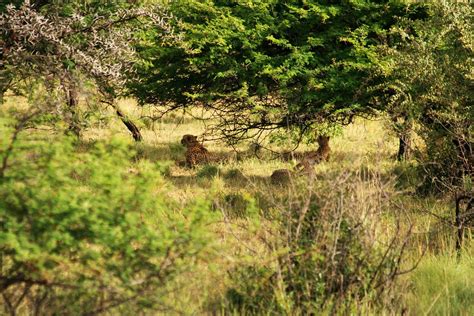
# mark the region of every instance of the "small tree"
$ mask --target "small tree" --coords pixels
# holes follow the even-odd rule
[[[25,131],[37,117],[28,113],[15,120],[2,115],[0,125],[0,254],[0,313],[44,315],[94,315],[109,312],[116,314],[130,314],[140,311],[164,311],[175,306],[164,306],[164,298],[173,285],[175,278],[184,272],[189,271],[201,256],[207,255],[208,236],[206,227],[211,216],[208,205],[199,203],[182,208],[170,201],[163,189],[167,186],[156,167],[142,162],[131,173],[129,169],[132,154],[125,145],[118,142],[98,143],[87,152],[80,152],[73,146],[70,137],[60,135],[52,141],[31,138]]]
[[[102,5],[96,4],[73,4],[60,6],[48,1],[41,6],[36,6],[25,0],[19,9],[12,4],[6,7],[5,12],[0,15],[0,30],[3,49],[1,59],[2,64],[0,69],[4,84],[2,90],[14,79],[13,83],[20,84],[26,80],[41,80],[46,86],[47,92],[52,95],[58,91],[66,106],[62,110],[68,114],[70,129],[77,135],[80,131],[80,122],[77,111],[79,82],[92,81],[104,100],[115,108],[117,113],[132,134],[135,140],[142,140],[138,128],[115,106],[114,99],[122,93],[125,78],[132,75],[132,65],[135,60],[135,53],[131,45],[137,26],[152,28],[156,27],[168,33],[171,33],[164,10],[158,6],[139,6],[135,8],[130,6],[117,4]]]
[[[422,156],[422,166],[428,177],[431,189],[444,192],[471,191],[474,172],[473,132],[472,125],[474,118],[474,73],[474,22],[472,12],[472,4],[456,3],[443,3],[430,6],[430,18],[424,21],[402,21],[398,28],[394,28],[393,35],[400,44],[386,50],[393,63],[388,82],[384,87],[386,92],[384,102],[388,102],[388,109],[393,116],[404,116],[415,123],[419,133],[426,143],[427,156]]]

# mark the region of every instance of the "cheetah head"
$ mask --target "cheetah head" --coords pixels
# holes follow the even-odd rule
[[[327,146],[330,138],[329,136],[320,136],[322,135],[318,136],[318,137],[317,141],[320,146]]]
[[[197,138],[197,136],[191,135],[189,134],[187,134],[183,136],[181,140],[181,144],[185,146],[186,147],[190,147],[188,146],[196,144],[198,143]]]

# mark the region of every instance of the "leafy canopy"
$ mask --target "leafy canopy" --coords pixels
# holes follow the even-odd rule
[[[327,119],[338,122],[347,122],[353,115],[367,113],[372,115],[373,109],[367,104],[366,84],[382,63],[375,47],[386,39],[386,32],[396,21],[398,16],[417,18],[424,15],[424,9],[391,1],[351,1],[331,2],[310,0],[306,1],[293,0],[289,1],[272,0],[260,1],[186,1],[178,0],[171,3],[170,11],[180,19],[176,27],[183,35],[184,45],[165,45],[152,35],[139,48],[143,60],[139,68],[141,80],[131,83],[131,92],[144,102],[168,105],[173,108],[194,105],[203,105],[213,110],[220,121],[220,131],[230,137],[242,137],[251,129],[272,129],[291,125],[304,126]]]
[[[385,48],[391,62],[385,81],[383,98],[378,101],[385,103],[390,112],[396,115],[403,113],[416,123],[418,133],[426,143],[427,155],[422,156],[423,171],[430,173],[428,178],[437,191],[447,191],[458,192],[465,190],[472,192],[472,183],[474,176],[474,133],[472,123],[474,119],[474,18],[472,4],[446,2],[430,6],[430,18],[424,21],[411,21],[403,20],[393,31],[394,36],[400,38],[397,46]]]

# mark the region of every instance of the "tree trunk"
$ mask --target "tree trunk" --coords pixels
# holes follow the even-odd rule
[[[136,125],[122,112],[120,110],[117,106],[114,106],[115,109],[117,114],[123,123],[131,133],[133,137],[136,142],[139,142],[143,140],[143,138],[140,131]]]
[[[465,224],[469,223],[473,218],[472,210],[474,207],[474,197],[471,195],[463,195],[456,197],[455,204],[455,223],[457,230],[457,235],[455,248],[457,253],[458,257],[460,257],[462,249],[463,241],[464,230]],[[466,206],[464,214],[461,214],[461,207],[460,205],[463,200],[466,201]]]
[[[458,255],[459,256],[460,256],[462,247],[463,237],[463,223],[462,218],[460,212],[460,204],[462,200],[465,197],[458,197],[456,198],[455,219],[455,223],[457,230],[457,235],[455,248]]]
[[[397,155],[397,160],[400,161],[408,160],[410,158],[411,154],[411,138],[409,134],[404,134],[399,136],[399,147]]]
[[[413,126],[412,120],[406,115],[401,115],[392,119],[394,123],[395,127],[395,131],[397,132],[399,139],[399,147],[397,155],[397,160],[402,161],[410,159],[411,155],[411,150],[412,146],[411,141],[411,134]]]
[[[139,129],[134,123],[134,122],[127,117],[120,109],[115,103],[115,99],[114,95],[110,94],[111,93],[103,92],[106,90],[102,90],[102,92],[104,98],[100,101],[110,106],[115,110],[117,115],[130,132],[132,135],[133,139],[137,142],[139,142],[143,140],[143,138]]]
[[[8,89],[11,82],[11,78],[5,69],[2,65],[1,56],[0,57],[0,105],[3,104],[4,100],[4,95],[7,89]]]
[[[69,83],[69,84],[66,89],[66,93],[67,101],[68,108],[71,115],[71,121],[70,121],[68,130],[78,137],[80,136],[81,130],[80,122],[77,111],[78,103],[78,94],[77,89],[74,83]]]
[[[78,93],[77,88],[74,77],[72,74],[66,71],[64,75],[61,79],[61,83],[64,93],[66,101],[67,109],[70,115],[68,131],[67,132],[72,134],[80,138],[81,129],[80,120],[78,114]]]

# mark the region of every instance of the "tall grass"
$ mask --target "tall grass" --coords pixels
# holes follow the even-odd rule
[[[473,307],[463,301],[469,291],[465,287],[472,284],[473,269],[471,257],[466,257],[458,264],[452,255],[442,255],[453,248],[454,229],[438,218],[450,219],[450,201],[442,198],[416,196],[413,189],[418,180],[411,162],[400,164],[395,161],[397,138],[391,133],[387,123],[383,119],[376,121],[360,120],[344,129],[342,134],[331,140],[332,160],[316,167],[316,194],[328,210],[340,198],[332,195],[338,187],[334,185],[337,178],[344,174],[348,175],[353,188],[350,194],[343,196],[344,204],[348,209],[348,213],[360,218],[372,210],[371,217],[366,217],[366,225],[372,225],[372,236],[380,243],[393,232],[394,219],[399,218],[404,231],[411,227],[413,235],[409,238],[403,266],[408,267],[419,260],[426,251],[426,258],[422,258],[418,269],[397,281],[397,290],[390,296],[399,303],[376,308],[367,301],[347,303],[346,312],[394,314],[396,305],[399,312],[405,310],[414,315],[428,313],[449,315],[470,313]],[[289,203],[299,205],[305,200],[304,192],[294,187],[278,187],[270,185],[269,178],[273,170],[293,167],[292,163],[276,159],[269,153],[263,152],[260,158],[250,156],[243,159],[229,159],[215,163],[220,172],[206,178],[210,167],[198,167],[195,171],[171,164],[166,177],[173,185],[170,195],[186,204],[196,198],[212,199],[217,211],[222,211],[224,219],[212,227],[220,237],[220,260],[201,267],[206,275],[194,275],[197,284],[187,282],[179,297],[190,297],[186,303],[188,311],[213,312],[228,310],[225,304],[232,290],[246,285],[238,282],[248,282],[254,291],[259,287],[262,270],[274,259],[275,249],[269,249],[267,243],[269,237],[275,236],[275,216],[288,215]],[[179,141],[183,134],[199,134],[205,131],[205,124],[189,116],[179,113],[166,116],[158,121],[141,125],[145,139],[141,158],[158,162],[182,159],[183,152],[180,148]],[[297,312],[289,296],[285,295],[282,282],[271,288],[265,295],[274,296],[282,311]],[[127,113],[136,119],[153,113],[153,108],[138,108],[132,100],[123,100],[120,105]],[[213,153],[230,153],[233,149],[220,142],[204,142],[205,146]],[[112,131],[127,134],[118,121],[112,123]],[[93,138],[108,137],[102,129],[90,131]],[[302,144],[298,151],[314,150],[314,146]],[[242,152],[248,149],[245,144],[237,148]],[[242,267],[247,267],[246,273],[242,274]],[[238,172],[238,177],[227,176]],[[250,310],[236,309],[237,313]],[[265,314],[271,310],[259,310]],[[201,298],[196,301],[196,292]]]
[[[474,256],[467,254],[458,262],[455,255],[448,254],[453,247],[454,228],[446,223],[451,219],[451,203],[446,197],[419,197],[412,188],[418,181],[411,162],[400,164],[394,160],[398,139],[387,130],[385,121],[360,120],[344,129],[343,133],[331,140],[332,160],[317,166],[315,180],[311,189],[305,179],[297,178],[287,186],[271,186],[270,176],[275,169],[293,168],[293,163],[276,159],[273,154],[265,151],[258,157],[246,155],[248,143],[236,148],[240,154],[232,154],[233,149],[223,143],[208,141],[203,143],[210,152],[225,157],[208,166],[189,169],[174,163],[184,158],[184,150],[179,142],[183,134],[199,134],[205,131],[205,124],[186,115],[172,114],[158,120],[146,118],[154,113],[152,107],[137,107],[133,100],[122,100],[119,105],[142,129],[144,140],[141,144],[134,144],[121,122],[105,109],[103,114],[109,118],[107,123],[90,122],[79,148],[86,151],[98,140],[108,142],[112,136],[124,139],[137,152],[126,167],[138,171],[144,160],[158,167],[166,185],[159,189],[168,200],[174,201],[176,209],[188,209],[196,199],[210,201],[216,219],[206,227],[216,239],[211,242],[217,251],[213,256],[195,263],[195,269],[177,277],[174,289],[164,300],[166,305],[178,305],[184,314],[226,313],[269,314],[273,313],[302,314],[312,312],[319,314],[345,313],[350,314],[396,314],[406,311],[411,314],[474,315]],[[404,248],[399,272],[422,259],[417,269],[401,278],[395,278],[384,293],[373,292],[371,279],[392,237],[397,237],[397,249]],[[336,281],[341,275],[354,281],[347,291],[337,292],[345,283]],[[315,150],[316,145],[301,145],[299,151]],[[390,262],[383,261],[387,264],[380,272],[390,272]],[[346,256],[338,257],[340,249],[346,250]],[[302,213],[308,200],[310,207],[306,213]],[[7,103],[6,107],[13,107],[17,100]],[[160,217],[149,219],[160,223]],[[46,130],[40,137],[49,137]],[[410,230],[413,234],[405,239]],[[284,150],[275,146],[276,151]]]
[[[411,315],[474,315],[474,256],[466,255],[459,260],[454,256],[442,255],[440,256],[431,256],[425,259],[413,273],[410,278],[412,288],[408,298]]]

